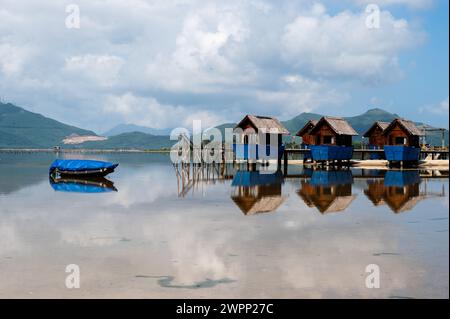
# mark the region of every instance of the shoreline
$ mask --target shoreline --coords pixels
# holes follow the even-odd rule
[[[144,154],[148,153],[163,154],[169,154],[172,150],[159,150],[125,149],[58,149],[60,150],[52,149],[28,149],[0,148],[0,153],[73,153],[85,154],[92,153],[101,153],[106,154],[121,153],[138,154],[136,153]],[[353,159],[351,162],[351,167],[367,169],[389,169],[387,161],[383,160],[361,160]],[[449,170],[449,160],[420,160],[417,169],[424,169]],[[296,160],[292,159],[288,160],[288,164],[292,165],[315,166],[308,163],[305,165],[302,160]]]
[[[13,149],[15,148],[8,149],[4,148],[0,148],[0,153],[21,153],[19,152],[26,153],[170,153],[170,150],[156,150],[148,149],[150,150],[134,149],[44,149],[46,148],[40,149]]]

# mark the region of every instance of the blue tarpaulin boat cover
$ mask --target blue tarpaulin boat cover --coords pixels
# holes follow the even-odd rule
[[[61,171],[87,171],[105,169],[114,169],[119,165],[113,163],[100,161],[90,160],[55,160],[51,165],[49,171],[52,172],[57,169]]]

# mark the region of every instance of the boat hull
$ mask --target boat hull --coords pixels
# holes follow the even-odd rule
[[[49,172],[51,174],[56,174],[64,177],[73,176],[103,177],[113,172],[117,168],[118,164],[115,164],[107,162],[88,160],[55,160],[50,167]]]
[[[115,168],[116,167],[109,167],[111,168],[107,168],[95,170],[74,171],[66,170],[61,170],[57,169],[56,168],[55,173],[59,174],[62,177],[72,177],[79,176],[94,177],[92,178],[99,177],[104,177],[113,172],[114,172]]]

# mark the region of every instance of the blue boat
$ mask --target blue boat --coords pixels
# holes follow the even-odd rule
[[[311,145],[311,156],[314,161],[321,161],[344,160],[351,160],[353,155],[353,146],[348,146],[326,145]]]
[[[107,162],[91,160],[55,160],[51,165],[49,169],[49,174],[56,174],[62,176],[89,176],[102,177],[107,175],[113,172],[118,165],[118,164]]]
[[[402,161],[407,162],[416,162],[419,160],[420,152],[420,148],[411,146],[388,145],[385,145],[384,148],[385,155],[387,160],[390,161],[398,162]]]
[[[114,186],[114,183],[102,177],[94,178],[56,178],[51,175],[49,181],[51,186],[55,191],[62,192],[88,193],[90,194],[101,193],[113,192],[117,192],[117,190]]]

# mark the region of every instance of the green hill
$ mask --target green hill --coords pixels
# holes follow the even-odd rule
[[[95,135],[94,132],[82,129],[72,126],[64,124],[36,113],[30,112],[20,107],[14,105],[10,103],[6,104],[0,102],[0,147],[5,148],[50,148],[54,146],[59,145],[64,138],[72,134],[85,135]]]
[[[152,135],[140,132],[132,132],[130,133],[125,133],[110,137],[106,140],[102,141],[91,141],[76,145],[65,145],[64,148],[78,148],[101,149],[149,149],[156,150],[165,148],[169,148],[177,141],[171,141],[169,136],[160,136]]]
[[[99,141],[91,141],[75,145],[63,145],[62,140],[71,135],[89,136],[97,135],[93,132],[61,123],[57,121],[29,111],[9,103],[8,104],[0,103],[0,148],[51,148],[56,145],[65,148],[117,149],[156,149],[169,148],[176,142],[170,140],[168,135],[154,135],[141,132],[129,132],[111,136],[107,140]],[[371,109],[360,115],[345,118],[359,134],[363,133],[376,121],[384,121],[388,122],[400,116],[380,109]],[[302,113],[288,121],[282,121],[283,125],[294,135],[310,119],[319,119],[323,115],[314,113]],[[428,132],[426,138],[427,142],[433,145],[441,145],[441,132]],[[225,123],[217,127],[224,137],[225,128],[232,128],[237,124],[231,123]],[[292,136],[284,137],[285,142],[292,141]],[[448,129],[445,133],[446,145],[448,145]],[[361,136],[353,138],[355,142],[361,141]],[[423,123],[416,123],[422,126]]]
[[[282,121],[282,123],[293,135],[297,132],[310,120],[319,120],[322,116],[322,115],[314,113],[308,113],[304,112],[306,113],[302,113],[295,117],[291,119],[286,121]]]

